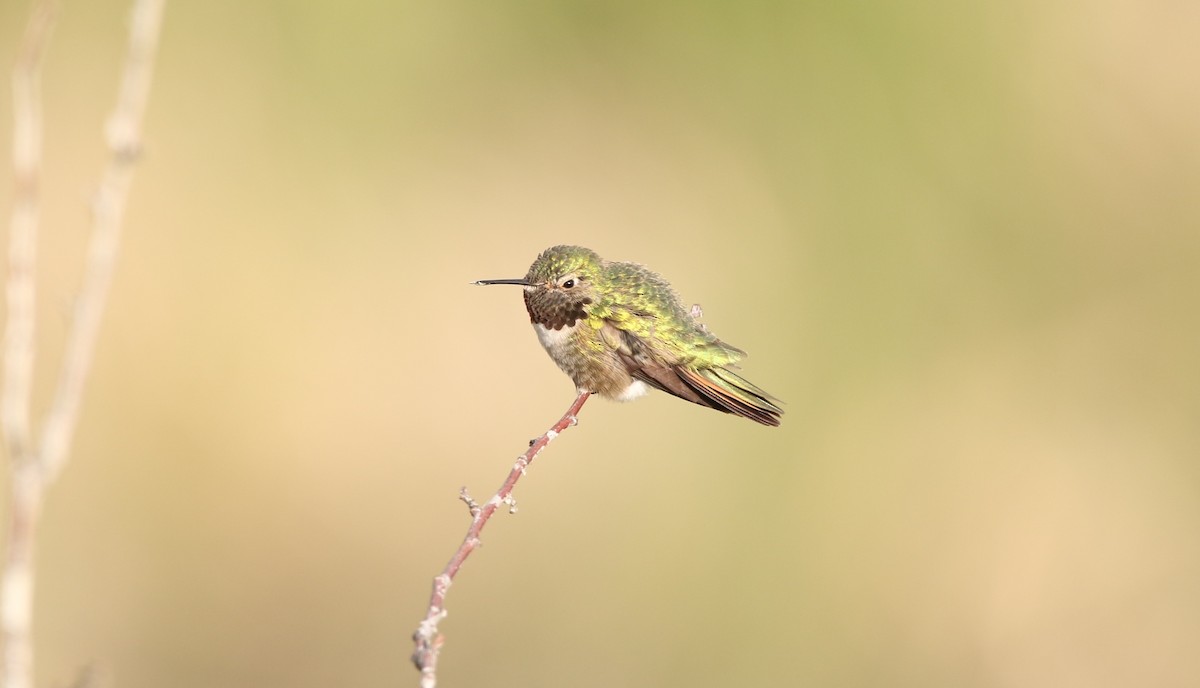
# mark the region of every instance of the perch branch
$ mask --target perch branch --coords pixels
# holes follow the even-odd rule
[[[474,501],[463,488],[459,496],[468,506],[472,519],[463,541],[440,575],[434,578],[428,610],[413,636],[415,648],[412,658],[421,675],[420,688],[435,688],[437,680],[436,671],[439,654],[444,640],[438,629],[439,622],[446,617],[445,597],[458,571],[467,558],[480,544],[480,535],[487,522],[501,504],[509,504],[511,510],[515,511],[511,496],[517,482],[540,452],[564,430],[577,423],[576,415],[591,394],[583,390],[576,398],[561,419],[541,436],[531,442],[527,451],[517,459],[504,482],[496,493],[482,505]]]

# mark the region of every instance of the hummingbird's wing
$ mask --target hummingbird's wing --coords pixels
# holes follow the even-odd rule
[[[694,403],[750,419],[768,426],[779,426],[782,412],[770,394],[723,367],[697,367],[694,362],[670,361],[668,352],[657,351],[654,340],[647,341],[607,323],[600,329],[601,339],[610,346],[632,376],[655,388]]]
[[[654,274],[635,264],[612,264],[610,277],[622,280],[627,287],[604,295],[586,308],[591,325],[599,330],[600,338],[618,358],[632,377],[660,390],[694,403],[751,419],[766,425],[779,426],[782,411],[769,394],[727,369],[745,356],[744,352],[723,342],[703,328],[682,305],[670,285]]]
[[[698,404],[707,405],[702,397],[681,379],[672,366],[665,362],[661,356],[655,355],[643,341],[631,333],[606,322],[600,330],[601,338],[616,354],[620,361],[635,379],[639,379],[657,389]]]

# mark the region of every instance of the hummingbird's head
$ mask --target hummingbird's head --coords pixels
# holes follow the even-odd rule
[[[536,258],[524,279],[482,280],[476,284],[513,284],[523,286],[525,291],[525,302],[532,321],[554,330],[574,326],[577,320],[587,317],[585,308],[597,300],[598,281],[602,276],[603,260],[593,251],[579,246],[555,246],[544,251]]]
[[[566,291],[578,288],[584,288],[586,283],[594,284],[602,264],[602,259],[594,252],[586,248],[575,246],[555,246],[542,252],[530,267],[525,279],[535,285],[550,288],[558,287]]]

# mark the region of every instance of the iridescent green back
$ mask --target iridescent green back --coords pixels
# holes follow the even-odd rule
[[[703,366],[723,366],[742,359],[744,352],[723,342],[703,329],[683,306],[675,292],[665,280],[643,266],[634,263],[612,262],[604,265],[597,284],[600,298],[586,310],[591,318],[602,319],[642,340],[669,362],[685,365],[697,363]]]

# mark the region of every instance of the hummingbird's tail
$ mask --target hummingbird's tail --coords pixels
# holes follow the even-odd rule
[[[701,398],[701,403],[716,409],[752,420],[768,426],[780,426],[782,409],[776,404],[779,400],[760,388],[725,368],[717,367],[694,369],[681,366],[676,371],[683,382]]]

